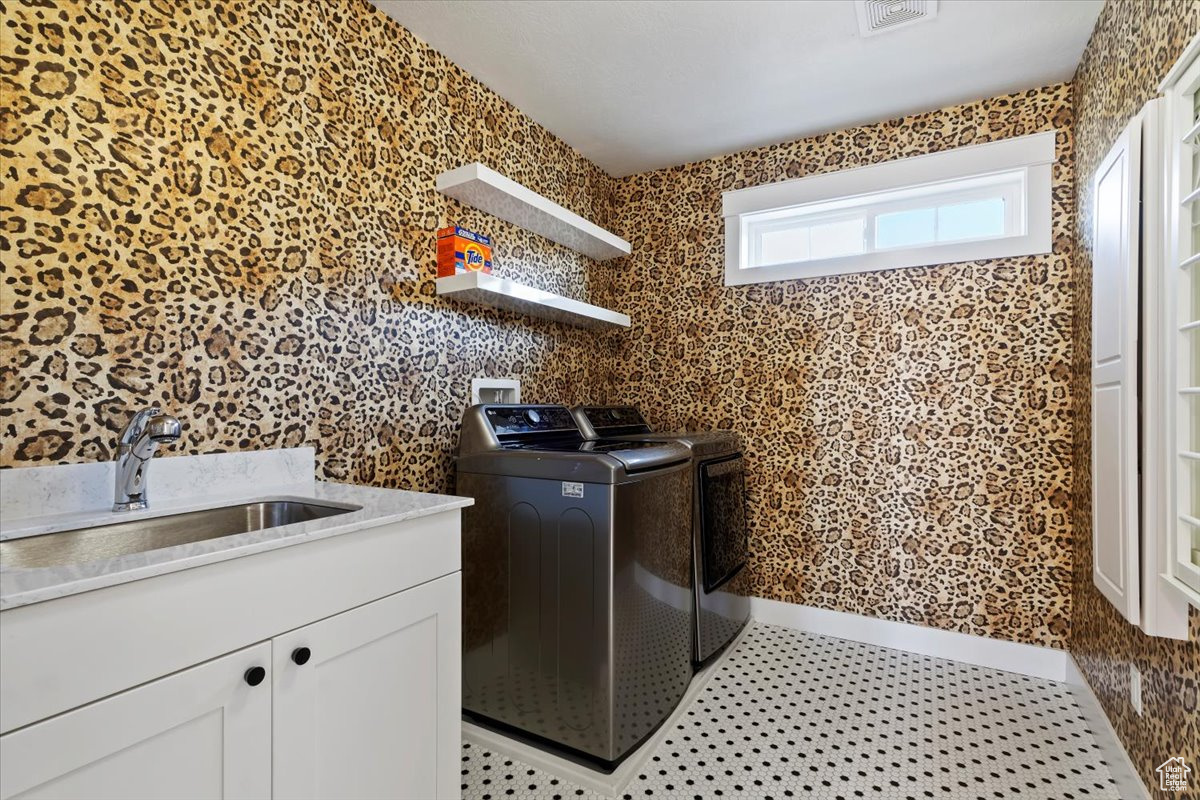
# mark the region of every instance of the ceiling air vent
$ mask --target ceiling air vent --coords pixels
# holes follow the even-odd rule
[[[855,6],[861,35],[865,37],[888,32],[920,22],[933,19],[937,14],[937,0],[857,0]]]

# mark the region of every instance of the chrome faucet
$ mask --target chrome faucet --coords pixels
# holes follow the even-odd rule
[[[115,497],[113,511],[141,510],[148,507],[147,486],[149,464],[159,444],[176,442],[181,434],[181,424],[175,417],[162,414],[160,407],[151,407],[136,413],[123,430],[120,437],[116,456]]]

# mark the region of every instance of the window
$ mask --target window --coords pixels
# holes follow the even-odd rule
[[[1200,606],[1200,36],[1196,37],[1164,81],[1163,122],[1164,161],[1167,187],[1164,201],[1166,240],[1163,256],[1165,264],[1161,309],[1164,324],[1160,327],[1168,393],[1166,400],[1168,512],[1165,516],[1167,577],[1195,604]]]
[[[748,250],[743,262],[748,268],[831,259],[874,252],[932,246],[954,242],[979,241],[1015,236],[1023,233],[1024,170],[1016,170],[998,174],[969,178],[846,199],[741,215],[742,238]]]
[[[1141,627],[1147,634],[1184,640],[1189,638],[1189,604],[1200,607],[1200,419],[1200,272],[1200,211],[1196,210],[1200,186],[1200,102],[1200,38],[1197,34],[1161,85],[1163,97],[1149,100],[1125,131],[1140,130],[1140,213],[1140,283],[1137,393],[1139,452],[1136,466],[1139,506],[1138,549],[1129,557],[1138,559]],[[1096,355],[1096,326],[1093,322],[1093,360]]]
[[[726,285],[732,285],[1050,252],[1050,167],[1054,159],[1054,133],[1047,133],[731,192],[723,194],[727,244]]]

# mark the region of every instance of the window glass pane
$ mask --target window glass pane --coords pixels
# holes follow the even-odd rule
[[[1200,461],[1180,457],[1181,482],[1178,486],[1181,512],[1195,519],[1200,519]]]
[[[1193,264],[1179,274],[1180,288],[1183,296],[1187,301],[1187,307],[1180,319],[1181,324],[1193,321],[1200,320],[1200,268],[1200,264]]]
[[[1181,414],[1176,417],[1177,423],[1177,435],[1178,447],[1186,451],[1195,452],[1200,452],[1200,395],[1190,394],[1181,395],[1180,404]]]
[[[1178,546],[1181,550],[1178,554],[1179,560],[1185,564],[1189,563],[1194,567],[1200,567],[1200,527],[1191,524],[1185,520],[1179,520],[1178,525]]]
[[[1193,527],[1191,530],[1191,540],[1190,561],[1193,566],[1200,567],[1200,528]]]
[[[809,262],[867,256],[854,261],[856,269],[865,266],[888,268],[888,258],[869,258],[875,252],[891,255],[914,250],[906,259],[938,264],[936,244],[943,242],[987,241],[1021,236],[1026,222],[1013,214],[1026,210],[1020,197],[1028,193],[1024,168],[997,173],[964,176],[957,179],[896,187],[885,190],[840,196],[820,196],[814,192],[783,192],[774,186],[765,202],[778,202],[789,197],[814,198],[792,206],[782,205],[746,211],[732,210],[748,205],[748,197],[732,202],[728,222],[737,221],[739,236],[736,260],[738,269],[771,266],[784,267],[778,274],[790,272],[786,265],[796,264],[795,275],[827,274]],[[731,283],[755,282],[765,277],[730,278]],[[978,251],[986,258],[986,246]]]
[[[882,214],[876,217],[876,248],[881,249],[928,244],[935,241],[935,227],[936,213],[934,208],[925,208]]]
[[[1178,556],[1182,562],[1189,562],[1194,565],[1200,566],[1200,527],[1193,525],[1186,520],[1178,520],[1178,540],[1181,551]]]
[[[1179,389],[1200,387],[1200,327],[1189,329],[1181,334],[1178,342],[1181,349],[1179,361],[1181,368],[1179,376]]]
[[[937,240],[942,242],[969,239],[977,239],[1005,235],[1005,211],[1003,198],[997,197],[983,200],[944,206],[937,208]]]
[[[1189,205],[1188,212],[1182,216],[1181,223],[1190,226],[1190,238],[1191,252],[1180,254],[1185,258],[1200,251],[1200,201],[1194,201]],[[1200,187],[1200,141],[1190,146],[1191,154],[1191,186],[1187,189],[1189,193]]]
[[[758,266],[785,263],[806,260],[810,258],[809,227],[798,227],[765,231],[759,235],[759,257]]]
[[[847,220],[814,225],[810,230],[811,236],[811,258],[815,259],[830,258],[862,253],[864,252],[864,240],[865,218]]]

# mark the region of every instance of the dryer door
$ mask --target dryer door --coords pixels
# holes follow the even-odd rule
[[[702,578],[705,592],[712,592],[736,574],[746,562],[748,547],[744,461],[741,454],[737,453],[727,457],[703,463],[700,467],[700,491]]]

